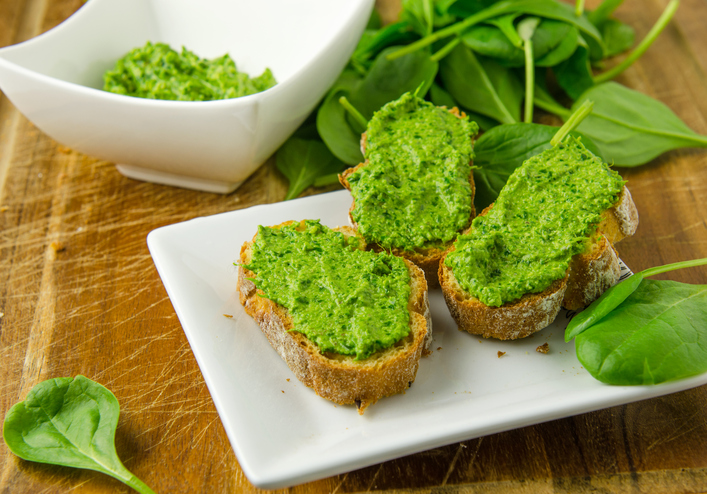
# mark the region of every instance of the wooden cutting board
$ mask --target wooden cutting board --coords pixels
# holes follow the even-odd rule
[[[78,153],[53,141],[27,121],[3,95],[0,99],[0,409],[2,416],[36,384],[47,378],[83,374],[109,387],[119,399],[122,411],[116,438],[118,451],[126,466],[158,492],[253,492],[234,455],[188,343],[146,248],[146,235],[155,228],[197,217],[283,200],[288,185],[270,160],[234,193],[225,196],[189,191],[130,180],[118,174],[113,165]],[[296,492],[420,491],[431,492],[696,492],[707,491],[707,386],[675,394],[466,441],[292,488]],[[707,256],[707,150],[686,149],[665,154],[644,167],[619,170],[628,182],[641,217],[637,234],[617,245],[622,259],[635,271],[655,265]],[[684,0],[670,25],[640,61],[617,80],[664,102],[698,133],[707,134],[707,1]],[[121,483],[101,474],[20,461],[0,444],[0,493],[129,492]],[[0,4],[0,45],[5,46],[30,38],[60,23],[84,3],[80,0],[3,0]],[[639,39],[648,31],[667,4],[667,0],[626,0],[616,14],[635,28]],[[707,267],[658,276],[691,283],[707,284]],[[386,20],[394,19],[400,5],[394,0],[378,2]],[[305,194],[314,194],[331,189],[309,189]]]

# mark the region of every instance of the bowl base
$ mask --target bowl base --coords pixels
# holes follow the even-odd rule
[[[207,192],[223,194],[227,194],[233,191],[243,183],[241,182],[229,182],[203,179],[153,170],[132,165],[116,164],[117,170],[123,175],[129,178],[148,182]]]

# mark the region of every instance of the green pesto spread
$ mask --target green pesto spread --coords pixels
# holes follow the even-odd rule
[[[257,93],[274,86],[276,82],[270,70],[266,69],[260,76],[252,78],[236,69],[235,63],[228,54],[211,60],[202,59],[182,46],[181,54],[166,44],[148,42],[145,46],[134,49],[118,60],[114,69],[106,72],[104,76],[104,90],[119,94],[150,99],[192,101],[206,101],[235,98]]]
[[[579,140],[569,137],[561,144],[527,160],[511,176],[491,209],[484,215],[474,219],[470,233],[458,236],[454,250],[447,255],[445,263],[452,271],[462,288],[489,306],[498,306],[520,298],[523,294],[540,292],[565,275],[573,255],[583,251],[601,217],[602,212],[617,202],[624,183],[619,175],[586,149]]]
[[[302,333],[317,345],[321,351],[353,356],[358,360],[367,358],[375,352],[389,347],[409,334],[410,326],[408,303],[410,292],[410,278],[404,260],[387,253],[377,253],[361,250],[359,237],[347,237],[322,225],[317,220],[304,220],[303,227],[296,223],[279,228],[259,227],[252,251],[251,261],[245,267],[255,273],[254,283],[271,300],[285,307],[292,317],[294,330]]]
[[[365,159],[369,162],[348,177],[355,206],[351,214],[361,235],[372,243],[376,243],[387,249],[394,248],[413,250],[417,248],[441,245],[454,239],[458,232],[467,226],[471,215],[473,198],[469,178],[471,171],[470,161],[473,157],[472,140],[479,127],[467,117],[460,118],[407,92],[397,100],[387,104],[372,116],[366,131]]]

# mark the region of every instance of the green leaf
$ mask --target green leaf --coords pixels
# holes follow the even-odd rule
[[[615,19],[608,19],[602,26],[601,30],[606,48],[606,57],[611,57],[627,51],[633,46],[635,39],[635,32],[633,28],[627,24]]]
[[[361,132],[357,129],[353,129],[347,118],[347,113],[344,107],[338,102],[342,96],[348,97],[353,89],[360,83],[361,78],[351,70],[343,73],[325,98],[316,115],[316,126],[319,135],[331,152],[344,163],[353,166],[363,161],[363,156],[360,148]]]
[[[320,177],[341,171],[345,167],[331,152],[323,142],[316,140],[307,140],[296,138],[291,138],[276,152],[276,167],[289,179],[289,188],[285,200],[289,200],[296,197],[309,186],[314,184],[315,180]]]
[[[583,121],[578,130],[592,139],[599,148],[604,160],[617,166],[637,166],[648,162],[666,151],[684,147],[707,147],[707,137],[695,133],[684,123],[664,104],[642,93],[632,90],[612,81],[594,86],[581,95],[573,105],[572,110],[588,99],[594,102],[594,112]]]
[[[535,65],[538,67],[552,67],[568,59],[577,49],[580,37],[578,29],[574,26],[570,26],[570,28],[561,39],[560,43],[554,46],[551,50],[540,56],[536,56]]]
[[[483,134],[475,143],[474,178],[476,189],[474,203],[477,211],[481,211],[495,201],[512,172],[527,159],[551,147],[550,142],[558,130],[558,127],[536,124],[518,123],[500,125],[491,129]],[[581,138],[585,147],[596,154],[596,147],[590,140],[578,133],[571,134]]]
[[[587,46],[581,36],[578,38],[578,45],[573,54],[564,61],[556,65],[553,69],[558,83],[572,99],[577,99],[583,93],[594,85],[591,67],[589,60],[589,51]]]
[[[565,341],[568,342],[602,319],[619,305],[630,295],[635,291],[643,279],[643,273],[637,273],[606,290],[599,299],[595,300],[592,304],[576,315],[569,323],[565,331]]]
[[[392,60],[388,60],[387,55],[395,51],[398,47],[389,47],[382,51],[376,58],[368,73],[350,94],[349,99],[353,106],[358,109],[365,118],[370,120],[374,112],[378,110],[385,104],[398,98],[406,92],[413,92],[424,82],[423,86],[418,94],[422,97],[426,93],[434,80],[438,70],[438,64],[430,59],[431,54],[429,50],[423,50]]]
[[[440,64],[440,75],[446,89],[461,105],[470,110],[487,116],[504,123],[517,123],[520,119],[520,107],[524,92],[523,85],[511,71],[490,59],[475,56],[471,50],[463,45],[458,45]]]
[[[647,269],[633,275],[610,288],[602,294],[602,296],[573,318],[568,325],[565,332],[565,341],[567,342],[598,322],[623,302],[630,294],[634,292],[644,278],[658,274],[685,268],[699,266],[707,264],[707,258],[679,262]]]
[[[707,285],[692,285],[669,281],[644,280],[629,297],[601,320],[577,336],[575,341],[578,359],[592,376],[604,383],[618,385],[644,385],[661,383],[700,374],[707,371],[707,308]]]
[[[115,478],[144,494],[154,492],[124,467],[117,455],[114,442],[119,415],[119,405],[115,396],[106,388],[80,375],[75,378],[56,378],[39,383],[29,393],[24,401],[14,405],[6,415],[3,428],[3,437],[9,449],[16,455],[25,460],[99,471]]]

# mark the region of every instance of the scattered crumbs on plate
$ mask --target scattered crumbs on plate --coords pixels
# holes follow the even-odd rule
[[[286,381],[289,382],[290,382],[290,378],[287,378]]]
[[[478,342],[481,343],[482,343],[482,340],[479,339]]]
[[[547,354],[549,351],[549,346],[548,342],[545,342],[545,343],[541,345],[536,348],[536,352]]]
[[[63,252],[66,248],[61,242],[57,241],[52,241],[50,245],[51,248],[56,252]]]
[[[506,354],[506,352],[498,351],[497,353],[497,357],[500,358],[504,355]]]
[[[232,318],[235,316],[228,314],[223,314],[224,317],[228,318]]]
[[[286,392],[283,390],[280,391],[284,394]]]
[[[439,351],[442,350],[442,347],[437,347],[438,352]]]

